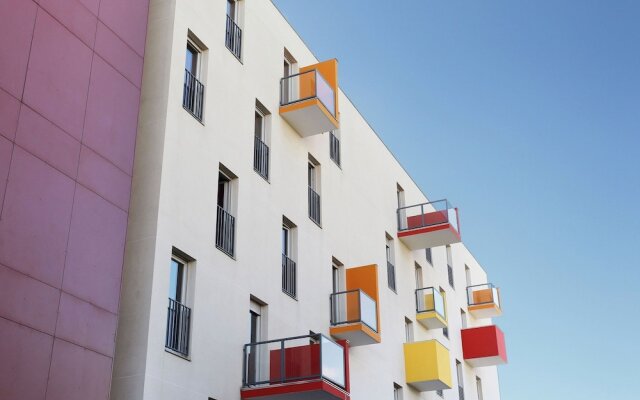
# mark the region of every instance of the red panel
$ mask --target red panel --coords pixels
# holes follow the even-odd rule
[[[296,393],[314,393],[323,392],[334,397],[337,400],[349,400],[350,398],[349,394],[331,384],[328,383],[321,380],[317,380],[291,385],[278,385],[256,388],[245,389],[241,390],[241,399],[258,399],[266,397]]]
[[[464,359],[473,359],[498,356],[506,362],[507,358],[506,349],[503,332],[495,325],[476,328],[464,329],[461,331]]]
[[[310,344],[310,345],[287,348],[285,350],[285,377],[286,382],[298,380],[305,380],[300,378],[318,376],[321,374],[320,355],[320,344]],[[281,375],[281,350],[272,350],[270,353],[270,372],[271,382],[275,383],[279,383],[283,377]]]
[[[446,210],[442,211],[437,211],[420,215],[412,216],[407,218],[407,225],[408,229],[413,229],[428,226],[448,223],[448,215]]]

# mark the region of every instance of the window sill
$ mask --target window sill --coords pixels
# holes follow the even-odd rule
[[[186,356],[173,350],[169,348],[165,347],[165,352],[166,352],[182,359],[186,361],[191,362],[191,360],[189,356]]]

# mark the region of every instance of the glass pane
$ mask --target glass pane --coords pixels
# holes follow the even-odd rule
[[[364,292],[360,292],[360,296],[361,320],[372,329],[377,332],[377,323],[376,302],[366,294]]]
[[[344,350],[343,347],[322,336],[321,341],[321,346],[322,374],[323,377],[344,388],[345,382]]]
[[[182,300],[182,284],[183,264],[179,263],[175,259],[171,259],[170,271],[169,294],[169,298],[179,302]]]
[[[434,305],[435,311],[439,314],[444,318],[446,317],[445,312],[444,298],[440,292],[434,290]]]
[[[262,115],[257,112],[255,112],[255,136],[261,139],[262,141],[263,127],[263,119]]]
[[[335,116],[335,101],[333,88],[329,85],[319,73],[317,73],[317,90],[317,96],[331,114]]]
[[[197,51],[189,45],[187,45],[186,54],[186,60],[185,67],[192,75],[196,76],[197,68]]]

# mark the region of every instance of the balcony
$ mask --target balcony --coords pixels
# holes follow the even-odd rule
[[[321,200],[320,196],[312,187],[308,187],[308,200],[309,218],[313,221],[320,226],[321,224]]]
[[[489,283],[488,284],[476,285],[467,287],[468,311],[476,318],[491,318],[500,316],[502,313],[500,302],[500,297],[499,288],[496,288],[493,284]]]
[[[267,181],[269,180],[269,147],[258,137],[254,135],[254,170]]]
[[[426,328],[429,329],[437,329],[447,327],[447,321],[445,304],[445,300],[442,293],[432,287],[416,289],[416,320]]]
[[[204,85],[187,69],[185,69],[185,75],[183,91],[183,108],[193,115],[198,121],[202,122],[203,114],[203,107]]]
[[[348,340],[351,347],[378,343],[381,341],[378,302],[378,292],[377,264],[346,269],[346,291],[331,294],[330,298],[331,312],[331,322],[330,333],[332,337],[342,340]]]
[[[452,388],[452,380],[449,350],[436,340],[427,340],[427,341],[404,343],[405,371],[407,384],[421,392],[448,389]]]
[[[235,251],[235,218],[226,210],[218,205],[217,211],[216,232],[216,247],[231,257],[234,257]]]
[[[463,354],[465,361],[473,367],[495,366],[496,365],[505,364],[507,360],[505,341],[503,332],[495,325],[481,327],[464,329],[461,331]]]
[[[399,208],[397,211],[398,233],[398,237],[410,250],[415,250],[453,244],[461,241],[458,218],[458,212],[457,208],[452,208],[447,200],[440,200],[433,202],[425,203]]]
[[[243,386],[241,390],[241,399],[278,400],[276,399],[299,400],[313,399],[318,400],[349,400],[349,369],[348,346],[347,342],[339,343],[319,334],[245,344],[244,349],[243,372]]]
[[[227,15],[226,28],[225,42],[226,46],[237,59],[241,61],[242,41],[242,31],[241,29],[230,15]]]
[[[280,115],[303,137],[319,134],[339,128],[337,96],[337,60],[330,60],[300,69],[300,73],[282,78],[280,84]]]
[[[167,326],[165,342],[165,348],[182,356],[187,357],[189,354],[190,320],[191,309],[177,301],[169,297],[169,303],[167,317]]]

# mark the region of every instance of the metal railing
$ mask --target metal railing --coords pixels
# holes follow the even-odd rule
[[[218,206],[217,210],[216,233],[216,247],[227,254],[233,257],[235,253],[235,217],[222,207]]]
[[[225,43],[227,48],[233,53],[236,58],[241,59],[242,41],[242,30],[236,23],[231,16],[227,15]]]
[[[183,93],[183,107],[201,122],[203,115],[203,107],[204,85],[187,69],[185,69],[185,75]]]
[[[445,199],[437,201],[402,207],[398,208],[397,215],[398,230],[402,231],[421,228],[448,223],[459,233],[459,226],[457,209],[452,207],[448,201]]]
[[[465,398],[464,392],[464,388],[460,386],[458,386],[459,400],[464,400]]]
[[[396,283],[395,266],[391,262],[387,261],[387,269],[388,285],[391,290],[396,291]]]
[[[254,170],[264,178],[267,180],[269,179],[269,148],[259,137],[255,136],[254,145]]]
[[[417,313],[430,312],[436,312],[444,319],[446,319],[446,312],[444,298],[441,292],[432,287],[425,288],[416,289],[415,293],[416,297],[416,309]]]
[[[308,186],[308,196],[309,216],[313,221],[319,225],[321,224],[321,212],[320,195],[314,191],[315,190]]]
[[[335,136],[333,132],[330,132],[330,157],[339,167],[341,164],[340,155],[340,140]]]
[[[281,79],[280,104],[282,106],[314,98],[318,98],[331,115],[335,117],[335,96],[333,88],[330,86],[318,71],[314,69],[285,77]]]
[[[284,254],[282,256],[282,288],[283,292],[296,299],[297,293],[297,276],[296,263]]]
[[[360,289],[356,289],[342,292],[337,292],[330,295],[331,313],[331,325],[335,326],[338,325],[362,322],[375,332],[377,332],[377,302]]]
[[[343,389],[346,387],[346,377],[345,348],[322,334],[316,334],[245,344],[243,348],[243,388],[259,386],[292,383],[321,379],[326,380]]]
[[[487,283],[485,284],[475,285],[467,287],[467,295],[468,305],[470,306],[488,304],[495,304],[499,308],[501,307],[500,300],[499,289],[491,283]]]
[[[171,298],[169,298],[166,333],[165,347],[184,356],[188,356],[189,352],[190,322],[191,316],[191,310],[190,308]]]

